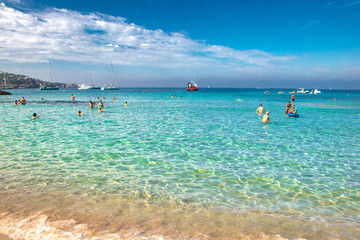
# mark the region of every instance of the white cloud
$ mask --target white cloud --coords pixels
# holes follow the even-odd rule
[[[241,51],[222,46],[209,45],[204,42],[191,39],[181,33],[166,33],[161,30],[149,30],[135,24],[126,23],[124,18],[98,14],[82,14],[78,12],[62,9],[49,9],[45,11],[25,13],[7,6],[1,2],[0,7],[0,59],[15,62],[45,62],[49,58],[66,61],[92,63],[107,63],[111,61],[115,64],[134,66],[148,66],[160,68],[178,68],[183,67],[192,68],[219,67],[235,69],[252,69],[260,67],[274,67],[278,64],[290,61],[294,57],[282,56],[276,56],[260,50],[251,50]]]

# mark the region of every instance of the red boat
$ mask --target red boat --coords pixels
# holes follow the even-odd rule
[[[197,84],[193,83],[190,83],[189,81],[187,91],[198,91],[198,89]]]

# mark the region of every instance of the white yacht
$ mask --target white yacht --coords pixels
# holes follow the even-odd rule
[[[321,94],[321,91],[317,89],[312,89],[310,93],[311,94]]]
[[[310,91],[303,89],[305,88],[298,88],[296,92],[297,93],[304,94],[308,94],[309,92]]]
[[[81,84],[78,89],[81,90],[89,90],[100,89],[100,87],[96,87],[95,85],[91,85]]]

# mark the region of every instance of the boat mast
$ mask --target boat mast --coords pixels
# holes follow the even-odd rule
[[[93,78],[94,86],[96,86],[95,81],[95,70],[93,73]]]
[[[116,76],[113,66],[112,62],[111,61],[111,66],[114,76],[115,77],[111,78],[111,87],[113,87],[113,81]]]
[[[6,82],[6,76],[4,71],[4,79],[5,89],[7,85]]]
[[[51,61],[49,58],[49,77],[51,83]]]

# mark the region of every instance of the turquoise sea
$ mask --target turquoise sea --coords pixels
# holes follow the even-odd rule
[[[197,92],[187,92],[183,89],[149,88],[123,88],[117,91],[62,89],[58,91],[41,91],[33,89],[11,90],[12,96],[0,96],[0,231],[16,239],[360,239],[360,91],[348,90],[323,90],[320,95],[296,94],[295,102],[300,118],[285,117],[284,108],[290,98],[289,89],[282,95],[275,89],[269,89],[270,93],[264,93],[265,89],[201,89]],[[255,111],[260,103],[270,112],[271,123],[261,123],[261,117]],[[104,101],[104,113],[89,109],[88,100],[98,103],[98,97]],[[12,103],[24,96],[28,105],[17,106]],[[31,119],[33,113],[37,113],[41,118]],[[76,100],[71,102],[71,94],[75,94]],[[85,115],[77,116],[78,109]]]

